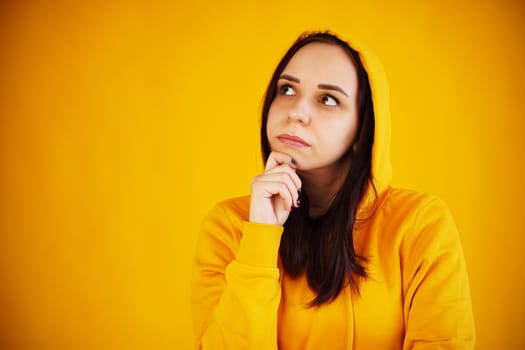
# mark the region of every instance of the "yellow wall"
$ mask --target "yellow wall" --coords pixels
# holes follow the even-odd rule
[[[525,347],[525,277],[523,260],[525,240],[524,186],[525,78],[525,7],[519,0],[455,1],[304,1],[103,1],[80,5],[64,1],[11,1],[1,1],[0,5],[0,349],[189,349],[192,343],[188,286],[191,258],[200,220],[213,203],[226,197],[248,193],[250,178],[260,170],[257,126],[263,91],[275,64],[291,41],[304,29],[331,28],[350,40],[354,35],[371,46],[382,59],[391,82],[394,180],[397,185],[432,192],[445,198],[457,218],[469,268],[478,335],[478,349],[515,349]]]

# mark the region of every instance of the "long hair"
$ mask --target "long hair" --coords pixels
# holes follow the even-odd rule
[[[338,191],[329,209],[322,217],[315,219],[309,218],[309,203],[307,195],[304,190],[301,199],[301,207],[293,210],[285,224],[279,251],[284,272],[294,279],[304,273],[311,289],[316,293],[316,297],[310,302],[310,306],[317,306],[334,300],[348,283],[354,292],[359,292],[358,280],[367,276],[365,267],[366,259],[355,253],[353,235],[358,205],[369,185],[375,190],[371,174],[372,150],[374,139],[374,112],[370,85],[367,73],[362,63],[358,52],[346,42],[329,32],[314,32],[302,34],[288,50],[277,66],[267,88],[263,102],[261,126],[261,145],[264,162],[266,162],[271,152],[266,129],[269,110],[276,95],[278,80],[286,66],[297,51],[306,45],[316,42],[325,43],[343,48],[356,69],[358,80],[357,104],[358,108],[358,130],[356,135],[357,149],[355,153],[351,146],[343,157],[351,156],[351,167],[341,187]]]

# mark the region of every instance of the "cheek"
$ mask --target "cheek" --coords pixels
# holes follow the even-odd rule
[[[342,125],[334,125],[329,132],[325,135],[325,139],[330,143],[330,147],[335,150],[336,148],[340,152],[346,152],[353,144],[355,140],[357,132],[357,124],[353,123]]]
[[[271,131],[273,130],[272,126],[276,125],[278,121],[279,111],[277,107],[275,105],[273,102],[269,109],[266,126],[268,135],[271,135]]]

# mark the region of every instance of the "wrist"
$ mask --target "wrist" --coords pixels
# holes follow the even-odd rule
[[[242,223],[242,228],[243,236],[240,241],[239,250],[237,254],[236,260],[244,264],[263,267],[277,267],[277,261],[280,242],[284,227],[279,225],[251,222],[246,221]]]

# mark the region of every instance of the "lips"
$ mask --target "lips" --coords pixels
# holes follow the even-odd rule
[[[277,136],[278,139],[283,143],[291,146],[300,147],[308,147],[310,146],[306,141],[301,138],[297,136],[286,134],[282,134]]]

